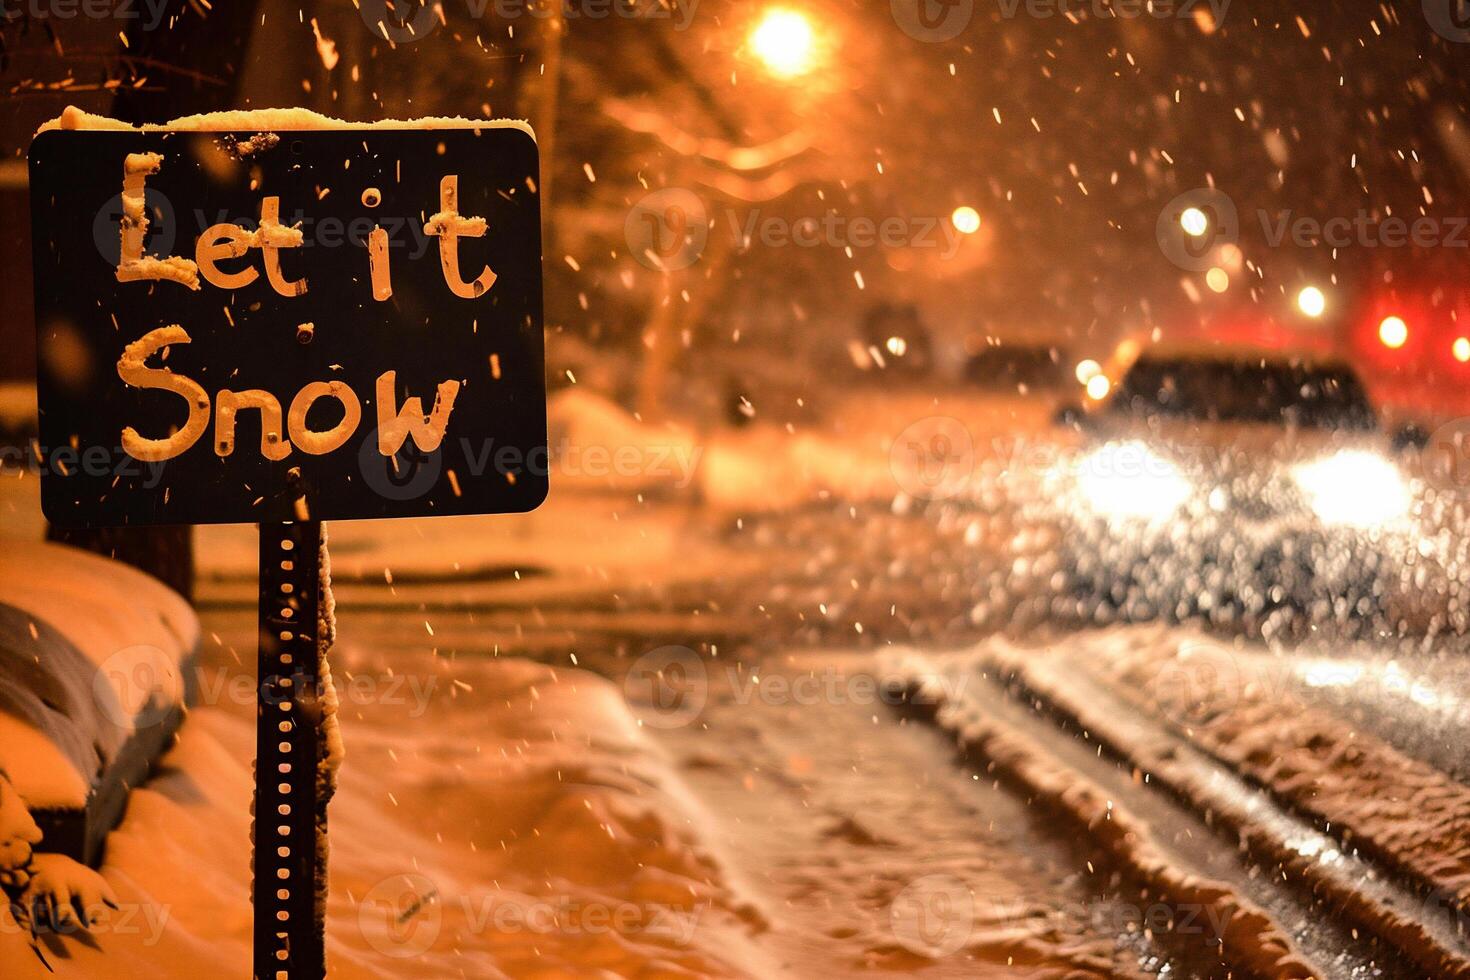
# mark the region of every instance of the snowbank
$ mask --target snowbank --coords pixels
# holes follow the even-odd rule
[[[84,808],[97,779],[138,729],[158,722],[184,699],[183,662],[196,649],[201,631],[195,614],[182,598],[141,571],[87,552],[55,544],[8,540],[0,551],[0,766],[31,808]]]
[[[429,655],[398,667],[426,691],[424,699],[396,707],[385,699],[367,708],[351,699],[353,680],[374,658],[347,642],[334,651],[334,669],[347,703],[343,732],[352,756],[332,805],[331,891],[327,922],[329,970],[333,978],[522,978],[582,976],[673,978],[740,976],[748,934],[764,921],[729,881],[724,862],[694,830],[707,824],[660,751],[644,737],[613,684],[581,671],[559,671],[517,660],[451,662]],[[210,707],[194,711],[156,779],[135,791],[128,817],[111,837],[103,873],[118,894],[120,909],[89,941],[60,940],[47,952],[58,972],[48,975],[20,936],[0,924],[0,956],[8,978],[226,976],[248,969],[250,929],[248,840],[253,713]]]

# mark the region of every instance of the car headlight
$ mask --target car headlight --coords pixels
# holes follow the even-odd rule
[[[1139,440],[1105,445],[1078,462],[1077,484],[1085,501],[1093,510],[1110,519],[1162,519],[1172,516],[1185,502],[1192,490],[1191,484],[1177,466],[1153,451]]]
[[[1384,457],[1365,450],[1342,450],[1330,456],[1296,466],[1293,470],[1294,479],[1307,495],[1315,513],[1325,523],[1366,529],[1394,521],[1407,515],[1411,503],[1408,489],[1398,469]]]

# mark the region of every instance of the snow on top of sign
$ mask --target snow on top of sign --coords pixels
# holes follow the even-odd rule
[[[222,111],[181,117],[164,123],[135,126],[123,121],[86,112],[74,106],[68,106],[60,116],[45,123],[38,129],[37,134],[53,130],[114,131],[156,132],[161,131],[264,131],[406,129],[518,129],[535,139],[534,131],[528,121],[512,119],[480,120],[461,117],[426,117],[410,120],[389,119],[367,122],[341,120],[302,108],[288,108]]]

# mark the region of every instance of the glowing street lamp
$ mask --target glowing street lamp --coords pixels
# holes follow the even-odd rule
[[[971,206],[960,206],[955,209],[951,216],[951,221],[956,230],[965,235],[973,234],[979,230],[981,223],[980,214]]]
[[[792,78],[808,73],[815,65],[816,38],[812,24],[804,14],[785,8],[772,8],[766,12],[753,29],[749,39],[750,48],[770,72],[778,78]]]

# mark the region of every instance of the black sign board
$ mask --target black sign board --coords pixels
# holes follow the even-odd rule
[[[521,512],[536,508],[548,492],[538,162],[534,138],[517,126],[475,129],[344,129],[278,132],[56,131],[40,134],[30,151],[39,360],[43,510],[53,524],[68,527],[321,520]]]

